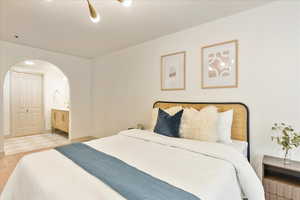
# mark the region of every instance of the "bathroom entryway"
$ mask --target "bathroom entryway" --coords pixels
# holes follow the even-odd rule
[[[6,155],[52,147],[63,145],[69,143],[69,133],[71,128],[70,105],[70,98],[69,83],[67,78],[61,70],[55,66],[47,62],[39,60],[27,60],[12,66],[7,73],[4,82],[3,104],[4,106],[4,149]]]

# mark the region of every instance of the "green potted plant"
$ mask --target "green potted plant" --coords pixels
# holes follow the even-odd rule
[[[281,147],[284,152],[284,162],[285,164],[289,164],[290,162],[291,150],[300,146],[300,133],[295,132],[295,130],[291,127],[293,126],[283,123],[275,123],[272,128],[272,130],[278,134],[274,135],[271,137],[272,141],[276,141]]]

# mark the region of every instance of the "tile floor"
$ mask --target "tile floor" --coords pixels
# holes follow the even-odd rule
[[[43,134],[28,136],[5,139],[4,144],[4,149],[5,155],[11,155],[23,152],[26,152],[41,149],[52,147],[55,147],[68,144],[72,143],[64,136],[59,134],[54,134],[50,133],[48,134]]]

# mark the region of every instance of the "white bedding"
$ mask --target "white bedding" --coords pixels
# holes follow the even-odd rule
[[[137,168],[155,177],[165,181],[172,185],[192,193],[197,196],[202,200],[241,200],[241,187],[250,200],[264,200],[264,195],[262,186],[259,180],[247,161],[241,154],[226,145],[215,143],[209,143],[161,136],[147,131],[132,130],[122,132],[118,135],[89,142],[87,144],[96,149],[116,157]],[[124,198],[100,181],[82,169],[58,152],[54,150],[50,150],[25,156],[18,164],[3,191],[0,200],[80,200],[84,199],[89,200],[123,200]]]

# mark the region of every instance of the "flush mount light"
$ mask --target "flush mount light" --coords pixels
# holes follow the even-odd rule
[[[24,64],[29,65],[34,65],[34,62],[32,61],[28,61],[30,60],[24,62],[26,63]]]
[[[65,76],[61,79],[66,82],[69,80],[65,77]]]
[[[90,16],[91,21],[94,23],[98,23],[100,20],[100,15],[96,9],[93,5],[90,0],[86,0],[88,5]],[[132,5],[132,0],[118,0],[116,1],[120,2],[123,6],[128,7]]]
[[[132,5],[132,0],[118,0],[123,6],[128,7]]]

